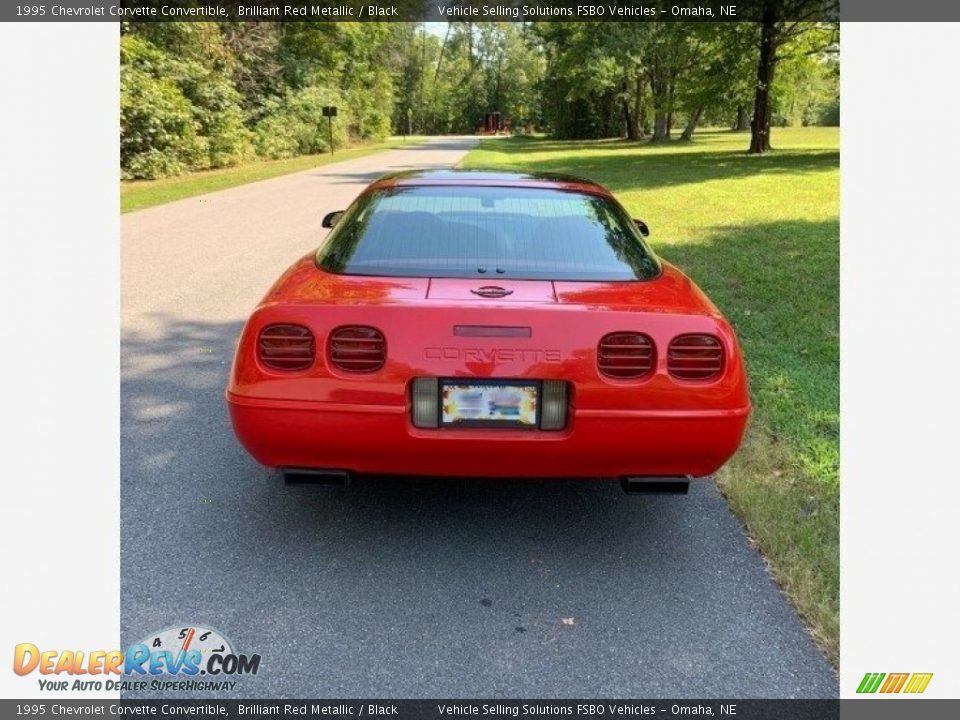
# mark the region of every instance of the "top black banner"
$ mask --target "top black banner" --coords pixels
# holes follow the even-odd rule
[[[909,5],[894,0],[679,0],[480,0],[119,0],[112,2],[101,0],[36,0],[22,3],[3,3],[0,7],[0,21],[113,22],[136,21],[164,22],[175,21],[273,21],[328,22],[355,21],[450,22],[543,21],[640,22],[662,21],[683,22],[803,21],[828,22],[843,20],[870,21],[960,20],[960,3],[945,3],[940,0],[913,0]]]

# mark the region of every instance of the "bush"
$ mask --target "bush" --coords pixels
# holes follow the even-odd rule
[[[136,69],[124,68],[121,77],[121,169],[124,178],[154,178],[179,173],[193,165],[201,153],[201,146],[197,139],[192,110],[189,103],[172,81],[156,78]]]
[[[367,82],[347,92],[346,103],[348,111],[349,123],[344,125],[355,140],[383,140],[390,134],[391,118],[393,113],[394,101],[390,78],[383,72],[371,74]]]
[[[287,113],[287,109],[282,100],[272,99],[265,102],[263,108],[263,116],[257,123],[254,129],[254,145],[257,155],[264,158],[277,159],[291,157],[297,154],[299,145],[297,135],[299,123],[293,123]]]
[[[168,71],[191,106],[198,134],[203,140],[204,153],[195,169],[214,168],[237,164],[252,155],[252,133],[245,127],[240,95],[227,79],[207,69],[197,62],[174,61],[170,63]]]
[[[154,178],[194,170],[233,165],[250,156],[252,149],[252,133],[245,127],[239,94],[227,80],[197,62],[173,59],[144,39],[126,34],[121,40],[121,170],[124,178]]]
[[[840,103],[838,99],[823,106],[820,111],[817,124],[825,126],[840,126]]]
[[[333,123],[335,146],[344,147],[348,140],[347,129],[351,117],[337,91],[315,86],[310,86],[297,91],[288,92],[282,99],[268,101],[265,105],[266,112],[256,126],[254,141],[257,153],[261,156],[276,159],[298,155],[328,152],[328,119],[322,115],[322,108],[327,105],[337,105],[339,113]]]
[[[335,105],[339,113],[333,124],[335,146],[346,147],[351,140],[380,140],[388,135],[393,104],[392,75],[352,45],[367,36],[359,30],[311,30],[290,40],[298,52],[303,51],[311,62],[294,63],[296,80],[286,87],[280,80],[279,67],[293,61],[270,43],[281,35],[237,34],[211,23],[125,24],[120,44],[121,76],[121,167],[123,179],[146,179],[232,165],[256,156],[274,159],[329,152],[328,119],[321,114],[324,106]],[[336,53],[327,57],[327,42],[331,37],[363,56],[346,70],[336,62]],[[346,49],[340,57],[346,63]]]

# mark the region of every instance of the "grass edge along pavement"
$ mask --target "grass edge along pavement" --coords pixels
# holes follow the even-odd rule
[[[725,130],[698,131],[693,141],[651,145],[614,140],[566,141],[523,137],[485,140],[464,159],[462,167],[562,172],[585,177],[609,187],[632,214],[651,226],[650,240],[656,252],[691,276],[736,327],[746,358],[754,410],[741,451],[717,474],[718,485],[829,660],[837,667],[839,660],[839,128],[776,128],[773,138],[774,152],[763,156],[746,155],[747,135]]]
[[[293,173],[299,172],[392,149],[401,149],[426,142],[426,136],[409,136],[405,139],[396,136],[383,142],[354,146],[340,150],[333,154],[328,153],[298,156],[276,160],[258,160],[230,167],[194,172],[153,180],[122,181],[120,187],[120,203],[121,213],[137,211],[179,200]]]

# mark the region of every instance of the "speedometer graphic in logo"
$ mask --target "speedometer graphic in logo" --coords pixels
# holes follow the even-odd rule
[[[150,635],[140,641],[141,645],[146,645],[151,653],[167,651],[174,656],[191,651],[199,651],[201,660],[195,664],[202,668],[206,667],[212,655],[231,656],[235,654],[231,643],[217,631],[197,625],[169,628]]]

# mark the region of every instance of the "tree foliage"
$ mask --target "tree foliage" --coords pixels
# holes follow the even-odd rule
[[[169,23],[125,23],[121,40],[121,167],[124,178],[153,178],[187,171],[228,166],[255,156],[273,158],[328,151],[327,125],[320,111],[325,104],[339,106],[333,141],[341,145],[349,141],[381,139],[389,133],[395,92],[389,56],[398,45],[399,27],[385,23],[240,23],[173,22]]]
[[[453,22],[440,35],[414,23],[208,22],[124,23],[121,41],[121,167],[124,178],[147,178],[230,165],[255,157],[274,158],[330,151],[323,105],[337,105],[334,144],[381,139],[392,132],[399,134],[471,133],[483,125],[486,113],[498,110],[515,131],[541,130],[562,138],[624,137],[655,142],[692,138],[699,124],[724,125],[743,130],[751,123],[769,138],[769,125],[837,122],[839,65],[834,26],[822,23],[788,23],[776,17],[770,23],[578,22]],[[762,49],[771,36],[773,51],[764,70]],[[830,0],[790,0],[801,4]]]
[[[649,136],[651,142],[669,141],[677,128],[684,127],[682,137],[689,140],[700,121],[747,130],[755,102],[761,30],[760,23],[683,23],[661,22],[633,23],[592,23],[534,22],[532,32],[538,38],[547,61],[542,97],[542,114],[546,129],[563,138],[596,138],[621,135],[633,140]],[[835,44],[830,44],[831,25],[820,23],[795,24],[784,31],[777,60],[784,58],[781,76],[772,86],[769,108],[771,124],[810,124],[836,117],[838,77]]]

